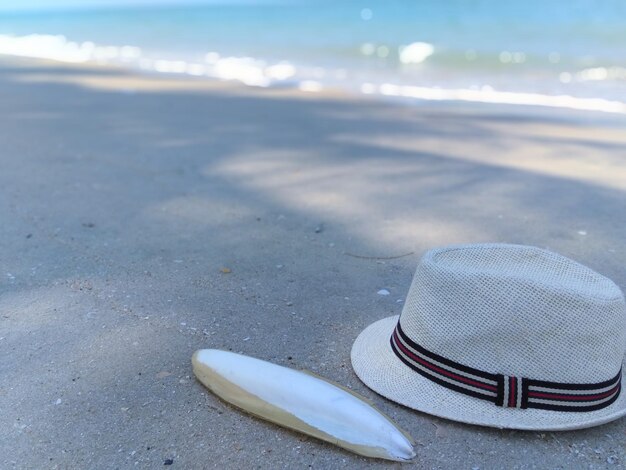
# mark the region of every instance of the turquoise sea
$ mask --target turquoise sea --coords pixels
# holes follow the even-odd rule
[[[152,72],[176,73],[236,80],[255,86],[297,86],[312,92],[327,87],[340,87],[359,92],[415,99],[453,99],[534,104],[545,101],[548,105],[626,111],[626,2],[622,0],[526,0],[522,2],[475,0],[399,0],[305,1],[212,2],[203,5],[83,9],[0,13],[0,53],[54,58],[76,62],[87,60],[118,63]]]

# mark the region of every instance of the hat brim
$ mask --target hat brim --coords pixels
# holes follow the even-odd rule
[[[500,428],[527,430],[572,430],[600,425],[614,420],[626,415],[626,391],[622,391],[617,400],[606,408],[590,412],[564,412],[533,409],[520,409],[499,407],[492,403],[459,393],[437,384],[415,372],[398,359],[391,348],[390,339],[399,317],[395,316],[377,321],[365,329],[357,338],[352,348],[351,357],[353,368],[359,378],[370,388],[379,394],[391,400],[416,410],[447,419],[472,424]]]

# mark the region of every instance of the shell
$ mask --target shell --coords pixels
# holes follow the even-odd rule
[[[243,355],[214,349],[197,350],[192,358],[193,369],[196,376],[207,388],[224,400],[241,409],[261,418],[334,444],[364,456],[399,461],[408,461],[415,456],[412,439],[387,417],[376,409],[362,397],[322,378]]]

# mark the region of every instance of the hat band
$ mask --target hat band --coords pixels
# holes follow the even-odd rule
[[[592,384],[574,384],[551,382],[485,372],[450,360],[427,350],[417,344],[406,335],[398,322],[390,340],[393,351],[400,360],[414,371],[436,383],[455,391],[477,398],[492,402],[497,406],[522,409],[531,408],[556,411],[579,412],[595,411],[607,407],[617,399],[621,390],[622,370],[610,380]]]

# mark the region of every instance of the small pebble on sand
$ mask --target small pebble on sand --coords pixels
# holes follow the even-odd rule
[[[386,296],[390,295],[390,291],[386,289],[382,289],[377,292],[378,294],[379,295]]]

